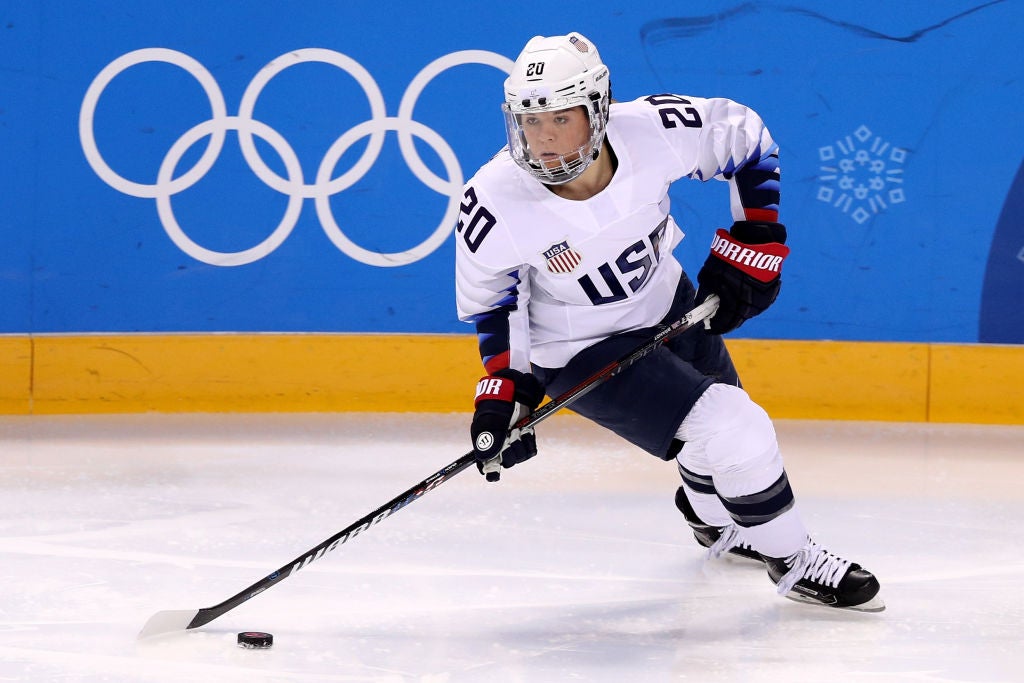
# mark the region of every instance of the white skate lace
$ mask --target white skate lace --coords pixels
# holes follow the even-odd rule
[[[733,524],[721,529],[719,538],[708,548],[705,557],[706,561],[716,559],[730,550],[735,547],[742,544],[738,529],[736,525]]]
[[[777,587],[779,595],[784,595],[790,591],[798,581],[805,578],[823,585],[827,585],[836,588],[852,563],[832,554],[820,545],[812,541],[785,560],[786,565],[792,567],[780,580]]]

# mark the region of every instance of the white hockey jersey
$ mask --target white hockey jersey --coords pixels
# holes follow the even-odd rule
[[[506,366],[529,372],[531,362],[549,368],[563,367],[578,351],[616,333],[656,324],[668,313],[683,268],[672,252],[684,235],[670,218],[669,184],[681,178],[730,180],[733,219],[754,218],[749,211],[778,215],[778,169],[775,143],[757,113],[731,100],[657,95],[611,105],[606,138],[619,164],[608,186],[594,197],[580,201],[561,198],[516,165],[505,149],[484,166],[465,185],[456,237],[456,294],[459,319],[476,324],[483,362],[489,373]],[[754,190],[746,192],[735,184],[740,170],[761,165]]]

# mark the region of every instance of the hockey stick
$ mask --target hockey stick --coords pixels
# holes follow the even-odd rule
[[[192,629],[206,624],[273,586],[419,498],[473,464],[476,459],[471,451],[285,565],[226,600],[212,607],[189,610],[171,610],[158,612],[149,618],[137,637],[145,638],[171,632]],[[530,428],[545,420],[557,411],[570,405],[595,387],[631,366],[670,339],[682,333],[714,315],[718,307],[718,296],[712,296],[677,321],[661,329],[652,337],[629,354],[610,364],[516,423],[510,430]]]

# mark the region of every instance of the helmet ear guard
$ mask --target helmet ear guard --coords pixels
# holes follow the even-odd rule
[[[601,61],[597,48],[577,32],[563,36],[531,38],[517,59],[505,84],[505,101],[502,107],[504,113],[510,153],[514,161],[529,174],[546,184],[564,184],[580,176],[599,155],[604,140],[610,101],[609,70]],[[583,106],[589,121],[590,134],[586,143],[575,152],[560,157],[558,164],[552,167],[531,158],[520,120],[524,114],[556,111]]]

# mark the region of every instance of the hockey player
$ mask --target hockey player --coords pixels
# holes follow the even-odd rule
[[[697,539],[713,557],[729,552],[763,562],[779,593],[799,601],[864,611],[884,610],[874,575],[811,540],[798,514],[770,417],[743,390],[721,337],[772,305],[780,289],[787,229],[779,222],[779,169],[777,145],[755,111],[728,99],[659,94],[619,103],[611,100],[608,70],[593,43],[576,32],[563,36],[533,38],[527,43],[504,84],[504,114],[509,144],[466,183],[457,230],[456,285],[459,317],[475,325],[486,375],[478,385],[471,434],[479,469],[489,477],[537,454],[535,435],[530,430],[505,436],[511,425],[539,405],[545,393],[558,396],[648,339],[660,324],[675,321],[714,292],[721,304],[705,329],[691,329],[576,401],[572,409],[665,461],[675,459],[682,479],[675,500]],[[680,178],[729,182],[733,226],[718,230],[694,287],[672,252],[684,236],[669,214],[669,185]]]

